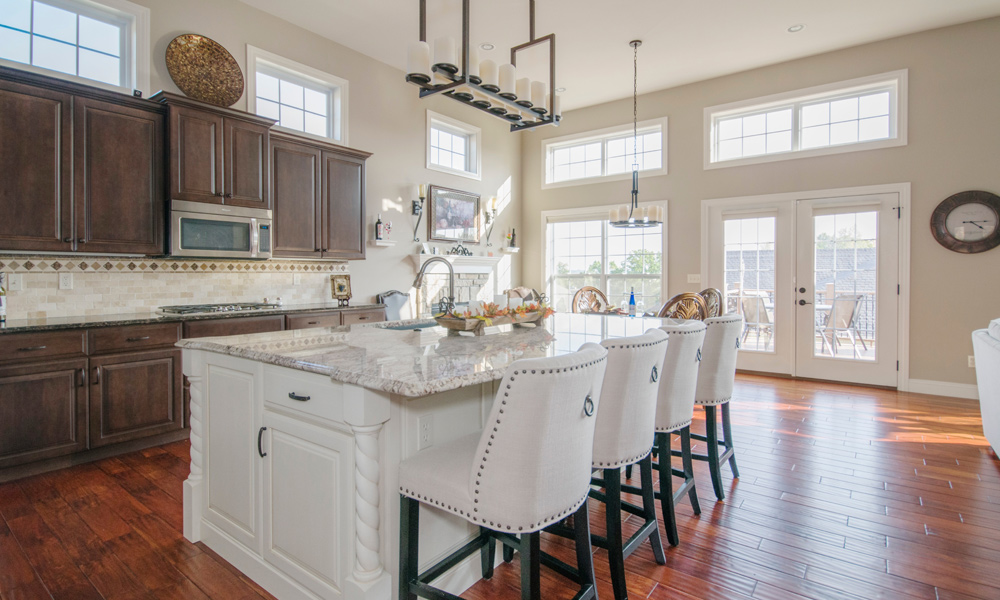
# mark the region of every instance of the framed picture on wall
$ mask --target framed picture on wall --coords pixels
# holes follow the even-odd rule
[[[429,189],[430,205],[428,223],[428,237],[430,241],[457,242],[478,244],[480,240],[480,196],[472,193],[431,185]]]

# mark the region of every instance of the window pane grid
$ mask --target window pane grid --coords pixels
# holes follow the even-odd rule
[[[562,145],[555,145],[547,147],[547,162],[548,166],[547,183],[556,183],[581,179],[602,177],[630,172],[636,164],[639,171],[663,169],[663,133],[660,127],[653,130],[640,131],[637,138],[629,132],[609,134],[602,138]]]
[[[256,111],[258,115],[278,120],[279,126],[324,137],[331,137],[329,114],[332,91],[314,89],[293,81],[265,73],[258,70],[256,74]]]
[[[6,59],[118,86],[124,85],[123,54],[125,26],[95,18],[33,0],[7,0],[2,3],[3,10],[0,16],[0,58]]]
[[[430,147],[431,163],[439,166],[468,172],[469,156],[468,152],[470,144],[469,135],[457,134],[432,126]]]
[[[744,317],[745,325],[742,334],[741,350],[771,353],[775,351],[773,342],[775,329],[774,321],[775,279],[775,217],[754,217],[724,220],[724,299],[727,313],[741,313]]]

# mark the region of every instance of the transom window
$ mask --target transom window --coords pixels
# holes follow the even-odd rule
[[[254,85],[248,101],[252,113],[277,120],[276,127],[346,144],[346,103],[347,81],[248,45],[248,68],[252,69]]]
[[[546,227],[547,252],[545,266],[549,295],[557,312],[570,312],[573,295],[583,286],[592,286],[604,291],[613,307],[627,308],[630,294],[634,288],[638,313],[657,309],[662,305],[664,273],[664,239],[662,225],[648,228],[627,229],[611,227],[606,220],[585,216],[566,216],[559,220],[548,220]]]
[[[635,168],[648,174],[666,174],[665,146],[666,118],[639,124],[638,136],[634,135],[630,125],[543,141],[543,157],[546,176],[542,188],[605,180],[627,178]]]
[[[427,129],[427,168],[472,178],[480,179],[481,161],[480,157],[481,137],[481,129],[428,110]]]
[[[102,4],[72,0],[0,0],[0,62],[8,61],[20,68],[29,66],[36,70],[91,84],[97,83],[129,92],[136,88],[141,89],[135,67],[137,63],[135,48],[146,48],[148,35],[148,9],[120,0]],[[141,30],[143,34],[141,42],[135,38]]]
[[[706,109],[706,169],[716,167],[901,145],[906,144],[906,70],[882,75]]]

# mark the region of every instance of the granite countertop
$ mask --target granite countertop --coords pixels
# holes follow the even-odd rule
[[[135,325],[172,322],[290,314],[304,312],[339,310],[359,310],[384,308],[383,304],[363,304],[341,307],[335,302],[284,305],[273,309],[180,315],[151,313],[128,313],[101,315],[7,320],[6,325],[0,328],[0,335],[4,334],[71,329]]]
[[[536,328],[504,326],[502,333],[473,337],[451,334],[439,326],[419,328],[420,325],[434,324],[432,320],[412,320],[222,337],[183,340],[177,345],[185,349],[202,350],[255,360],[266,363],[330,376],[333,380],[410,397],[418,397],[500,379],[508,366],[517,359],[550,356],[576,351],[585,342],[599,342],[604,338],[638,335],[651,328],[659,326],[666,320],[655,318],[574,314],[553,315]]]

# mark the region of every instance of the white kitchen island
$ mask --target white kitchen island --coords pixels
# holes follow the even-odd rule
[[[449,335],[440,327],[413,329],[427,322],[407,322],[301,330],[181,341],[191,400],[191,472],[184,486],[184,536],[203,542],[279,599],[395,599],[398,534],[398,465],[424,447],[443,443],[481,429],[492,405],[496,383],[513,360],[572,352],[585,342],[636,334],[661,324],[662,319],[563,314],[548,318],[540,328],[520,328],[477,338]],[[420,563],[428,565],[475,536],[479,530],[458,517],[421,506]],[[459,594],[480,578],[479,557],[473,556],[437,582],[445,590]]]

